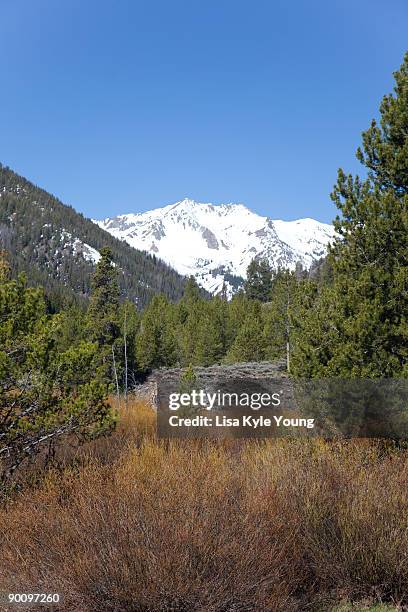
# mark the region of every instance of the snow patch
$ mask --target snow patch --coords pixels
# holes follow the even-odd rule
[[[74,255],[81,255],[85,260],[94,264],[97,264],[101,258],[100,253],[96,249],[80,240],[78,238],[74,238],[71,233],[65,230],[62,230],[61,237],[65,242],[62,249],[71,248]]]

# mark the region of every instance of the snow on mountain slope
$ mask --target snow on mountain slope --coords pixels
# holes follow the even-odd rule
[[[193,275],[201,286],[213,293],[220,291],[225,280],[230,293],[241,283],[252,258],[267,258],[274,269],[283,268],[293,269],[298,261],[306,268],[326,253],[327,245],[334,236],[333,226],[309,219],[287,222],[260,216],[241,204],[231,204],[215,205],[186,199],[174,204],[143,213],[121,215],[95,222],[101,227],[133,247],[153,253],[184,275]]]
[[[66,230],[62,230],[61,234],[61,238],[65,241],[62,248],[65,249],[70,249],[74,255],[82,255],[83,259],[92,263],[96,264],[102,258],[99,252],[88,244],[83,242],[77,238],[74,238],[71,233],[67,232]]]

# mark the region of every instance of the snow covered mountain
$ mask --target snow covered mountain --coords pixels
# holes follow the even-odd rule
[[[216,205],[185,199],[179,202],[144,213],[125,214],[95,222],[102,228],[133,247],[156,255],[184,275],[193,275],[199,284],[212,293],[220,291],[225,280],[230,293],[241,284],[250,261],[254,258],[267,258],[274,269],[282,268],[293,269],[298,261],[307,269],[316,260],[325,255],[328,244],[334,236],[333,226],[308,218],[288,222],[260,216],[241,204],[230,204]]]

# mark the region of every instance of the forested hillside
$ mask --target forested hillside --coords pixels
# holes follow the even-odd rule
[[[64,303],[88,297],[90,290],[90,277],[99,258],[99,250],[105,246],[112,250],[113,260],[120,270],[119,281],[122,294],[142,308],[157,293],[162,293],[172,300],[181,298],[185,281],[180,275],[155,257],[134,249],[116,239],[69,206],[65,205],[55,197],[0,164],[0,247],[8,252],[14,275],[24,270],[31,285],[42,284],[57,307]]]

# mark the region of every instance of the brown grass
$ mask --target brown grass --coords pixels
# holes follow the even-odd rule
[[[83,612],[110,611],[250,612],[333,609],[335,600],[386,602],[408,606],[408,464],[406,452],[385,452],[382,445],[368,442],[332,443],[295,441],[159,442],[154,437],[154,415],[140,403],[121,410],[120,426],[112,437],[93,442],[77,452],[66,448],[59,460],[59,469],[50,472],[40,486],[24,491],[0,511],[0,590],[61,592],[65,598],[62,610]]]

